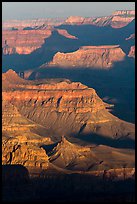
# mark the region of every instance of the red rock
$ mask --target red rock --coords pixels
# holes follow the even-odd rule
[[[131,46],[128,56],[131,57],[135,58],[135,46]]]
[[[2,38],[3,36],[2,40],[3,54],[11,54],[15,53],[22,54],[29,54],[35,50],[39,48],[44,44],[44,40],[50,36],[52,32],[51,30],[17,30],[15,31],[3,31]]]
[[[82,67],[95,68],[93,67],[100,68],[109,68],[113,66],[113,62],[120,61],[122,61],[126,55],[118,45],[112,45],[108,46],[84,46],[77,50],[77,51],[70,53],[63,53],[59,52],[54,55],[52,62],[49,63],[48,66],[56,66],[66,68]]]

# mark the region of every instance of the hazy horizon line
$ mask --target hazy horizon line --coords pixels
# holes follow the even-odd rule
[[[2,22],[7,21],[19,21],[30,20],[45,19],[64,19],[64,20],[72,16],[74,17],[78,17],[91,18],[103,17],[110,16],[114,13],[113,12],[119,11],[135,11],[135,9],[120,9],[118,10],[119,9],[115,10],[112,12],[111,13],[110,15],[99,15],[95,16],[94,14],[94,16],[90,16],[78,15],[71,15],[56,17],[39,17],[33,18],[33,17],[21,19],[16,19],[18,18],[14,19],[16,18],[11,19],[7,19],[3,20],[2,18]]]

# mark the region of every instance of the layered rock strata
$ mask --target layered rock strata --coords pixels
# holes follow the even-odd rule
[[[134,141],[134,125],[123,121],[112,115],[106,108],[111,106],[105,103],[100,99],[95,90],[84,85],[78,82],[72,83],[69,81],[56,82],[52,81],[50,83],[34,81],[22,80],[14,71],[10,70],[7,73],[3,74],[2,81],[3,86],[2,97],[2,119],[3,137],[2,141],[3,147],[3,156],[2,160],[3,164],[20,164],[25,166],[28,168],[37,168],[44,169],[48,168],[49,162],[53,163],[57,158],[57,166],[75,170],[86,170],[94,166],[100,166],[100,161],[104,161],[102,152],[102,157],[99,156],[101,151],[105,153],[108,149],[107,145],[103,150],[101,145],[96,146],[96,142],[94,139],[102,137],[102,138],[112,140],[123,140]],[[80,137],[90,135],[91,139],[90,143],[96,147],[93,151],[97,153],[95,156],[89,147],[82,147],[71,144],[64,138],[62,139],[62,143],[55,148],[53,152],[54,156],[48,155],[46,153],[42,146],[51,144],[58,141],[62,135],[66,135],[69,137],[73,137],[76,135]],[[61,165],[58,164],[57,154],[63,155]],[[134,163],[133,152],[132,153],[132,162],[126,161],[129,165]],[[72,168],[74,160],[78,164],[73,168]],[[115,156],[114,166],[118,164]],[[121,152],[119,158],[125,158],[125,156],[121,156]],[[116,156],[118,154],[116,149]],[[91,166],[86,165],[90,163]]]
[[[121,11],[116,11],[112,13],[113,14],[109,16],[97,17],[89,17],[75,16],[71,16],[66,19],[65,18],[43,19],[24,20],[14,20],[4,21],[2,26],[4,31],[5,30],[12,29],[12,28],[21,30],[25,28],[35,28],[35,29],[39,28],[44,29],[48,27],[48,26],[52,26],[52,27],[61,25],[62,24],[71,24],[75,25],[90,24],[100,26],[106,26],[110,25],[113,27],[118,28],[126,26],[129,23],[135,18],[135,10],[119,10]]]
[[[49,38],[52,34],[52,32],[56,30],[60,35],[62,35],[67,38],[74,39],[78,39],[74,36],[69,34],[66,30],[60,29],[48,28],[44,28],[46,29],[42,29],[24,30],[13,30],[15,31],[10,30],[6,30],[2,31],[2,45],[3,53],[4,55],[19,54],[29,54],[38,49],[39,48],[41,48],[47,38]]]
[[[127,151],[123,149],[119,149],[110,147],[104,145],[92,146],[88,146],[84,147],[70,142],[63,136],[61,142],[59,142],[57,146],[48,154],[49,158],[49,161],[53,163],[55,165],[69,170],[82,171],[91,171],[98,170],[98,172],[104,169],[115,169],[115,167],[120,168],[121,168],[121,170],[126,163],[126,167],[134,167],[134,152],[133,150]]]
[[[3,101],[9,102],[17,108],[20,114],[33,121],[39,124],[44,126],[45,128],[50,129],[55,133],[55,132],[59,134],[79,132],[83,126],[83,130],[91,132],[90,131],[95,128],[91,127],[99,124],[107,123],[108,124],[113,123],[118,125],[117,128],[121,126],[121,132],[119,129],[119,134],[112,133],[118,137],[122,135],[122,134],[126,134],[126,128],[123,132],[124,123],[116,117],[115,117],[106,109],[112,106],[103,102],[96,93],[94,89],[88,87],[78,82],[76,83],[72,83],[68,81],[64,82],[45,84],[38,84],[38,82],[34,82],[21,79],[14,71],[10,71],[4,74],[3,81]],[[131,130],[128,131],[132,133],[132,125],[127,125],[127,130],[131,126]],[[11,81],[8,83],[6,83],[9,77],[9,73],[10,73]],[[112,138],[108,130],[108,135]],[[18,83],[14,82],[18,80]],[[98,131],[101,130],[99,127]]]
[[[49,63],[48,66],[56,66],[69,68],[70,67],[88,67],[104,68],[108,68],[112,67],[114,62],[120,61],[124,60],[124,58],[126,55],[121,48],[117,45],[114,45],[110,46],[84,46],[77,50],[77,51],[70,53],[63,53],[59,52],[54,55],[52,62]]]
[[[65,23],[67,24],[74,25],[78,25],[89,24],[99,26],[107,26],[109,25],[114,28],[120,28],[125,26],[132,21],[135,17],[135,11],[133,10],[127,10],[123,11],[118,11],[111,13],[113,14],[109,16],[97,17],[86,17],[86,18],[79,16],[71,16],[66,19]]]

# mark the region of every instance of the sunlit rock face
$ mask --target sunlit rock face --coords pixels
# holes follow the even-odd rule
[[[15,28],[16,29],[23,30],[23,29],[28,27],[31,28],[35,27],[37,30],[37,27],[42,26],[40,27],[54,26],[52,25],[56,26],[61,24],[64,20],[64,18],[44,18],[42,19],[35,19],[29,20],[31,19],[25,20],[8,20],[3,22],[3,26],[2,24],[4,30]]]
[[[49,154],[49,161],[55,165],[57,166],[68,170],[79,171],[83,170],[84,171],[92,171],[97,170],[97,171],[105,169],[109,169],[117,167],[118,168],[122,168],[124,165],[126,159],[127,164],[127,166],[134,168],[134,151],[130,151],[129,156],[123,149],[119,149],[110,147],[103,145],[86,146],[86,147],[79,145],[75,143],[72,143],[69,141],[63,136],[61,141],[58,144]],[[133,169],[132,173],[133,175],[134,169],[133,168],[132,171]],[[110,159],[113,158],[113,160]],[[107,156],[106,154],[107,151]]]
[[[113,14],[109,16],[97,17],[86,17],[86,18],[79,16],[71,16],[66,19],[65,24],[76,25],[88,24],[100,26],[107,26],[109,25],[113,27],[114,28],[120,28],[125,26],[132,21],[135,17],[135,11],[133,10],[122,10],[120,11],[116,11],[112,13]]]
[[[70,68],[79,67],[83,67],[94,68],[92,67],[101,68],[108,68],[112,67],[114,62],[121,61],[123,60],[126,55],[121,48],[117,45],[111,46],[84,46],[77,50],[77,51],[70,53],[61,53],[59,52],[54,55],[52,62],[49,63],[49,66],[56,66]]]
[[[25,166],[29,168],[44,168],[44,169],[48,168],[48,157],[44,149],[39,147],[36,145],[32,144],[27,141],[22,142],[14,139],[6,139],[8,140],[3,140],[2,145],[2,163],[3,165],[10,164],[19,164]]]
[[[26,54],[24,55],[30,54],[36,50],[42,47],[48,37],[49,38],[52,34],[52,32],[56,30],[59,34],[67,38],[74,39],[78,39],[74,36],[69,34],[66,30],[62,29],[56,29],[47,27],[44,29],[39,28],[32,30],[13,30],[15,31],[9,30],[4,30],[2,34],[2,44],[3,54],[6,55],[16,54],[16,53],[21,55],[22,54]]]
[[[21,79],[14,71],[10,70],[7,73],[3,74],[3,102],[5,101],[11,104],[16,107],[21,115],[40,125],[43,125],[46,129],[50,130],[51,129],[53,133],[64,134],[78,133],[83,126],[86,127],[82,129],[89,133],[95,124],[111,123],[118,124],[118,127],[122,122],[121,128],[122,128],[117,137],[126,134],[126,129],[123,131],[124,124],[122,121],[112,115],[106,108],[112,107],[108,104],[104,103],[93,88],[89,88],[86,86],[78,82],[63,81],[58,83],[53,82],[51,83],[43,83]],[[108,131],[105,134],[113,138],[115,129],[111,136],[111,131],[107,127]],[[135,134],[130,130],[132,130],[132,125],[127,125],[127,129],[131,128],[129,131],[132,136]],[[102,129],[99,128],[98,131]],[[102,130],[104,131],[105,127]]]
[[[49,37],[51,35],[52,31],[50,30],[16,30],[14,31],[3,31],[2,45],[3,49],[3,54],[13,54],[17,53],[20,54],[29,54],[42,46],[42,45],[45,41],[45,39]]]
[[[111,166],[118,167],[122,167],[125,157],[129,166],[133,166],[134,160],[134,151],[131,152],[130,161],[121,149],[120,152],[123,156],[119,156],[119,160],[116,159],[117,151],[116,149],[108,149],[108,146],[96,145],[94,141],[94,135],[107,139],[115,141],[120,139],[125,140],[134,140],[135,132],[134,125],[123,121],[112,115],[106,108],[112,107],[108,104],[104,103],[93,88],[89,88],[79,82],[63,81],[57,82],[53,80],[49,81],[32,81],[21,79],[14,70],[10,70],[2,75],[2,81],[2,152],[2,164],[20,164],[28,168],[32,168],[47,169],[52,164],[61,168],[69,170],[81,170],[94,169],[98,170],[98,167],[103,169],[112,156],[114,158],[112,166],[110,161],[109,169]],[[75,145],[65,139],[62,135],[66,135],[70,138],[75,138],[75,135],[82,137],[88,135],[93,136],[93,141],[90,142],[91,147],[96,147],[93,151],[88,147],[83,147],[79,145]],[[59,141],[62,138],[61,142],[53,150],[52,156],[47,154],[43,146],[52,144]],[[108,159],[104,160],[103,153],[109,150],[111,156]],[[77,165],[73,168],[73,162]],[[102,161],[104,162],[102,166]]]
[[[131,46],[128,56],[131,57],[135,58],[135,46]]]

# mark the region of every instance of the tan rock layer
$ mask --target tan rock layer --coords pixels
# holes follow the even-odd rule
[[[3,140],[2,145],[2,163],[3,165],[10,164],[20,164],[27,167],[38,167],[44,169],[48,168],[48,157],[44,149],[39,147],[36,145],[26,142],[23,143],[19,142],[15,142],[11,139],[7,139],[9,140]]]
[[[121,61],[123,60],[126,55],[120,47],[116,45],[112,46],[86,46],[82,47],[76,51],[71,53],[63,53],[59,52],[54,55],[52,62],[49,63],[48,66],[56,66],[69,68],[72,67],[89,67],[104,68],[108,68],[112,67],[114,62]]]

